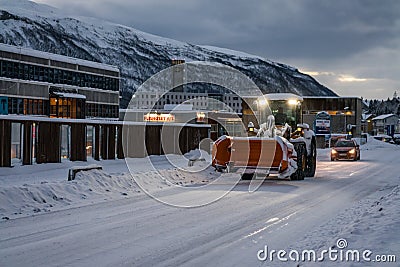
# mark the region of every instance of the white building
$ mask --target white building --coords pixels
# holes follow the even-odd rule
[[[140,109],[149,109],[160,110],[164,109],[164,106],[169,104],[176,105],[184,103],[187,104],[192,104],[194,110],[225,110],[237,113],[241,113],[242,109],[240,97],[234,94],[221,94],[201,93],[179,92],[169,92],[163,95],[155,92],[136,92],[134,95],[129,108]]]
[[[399,117],[397,115],[393,114],[383,114],[372,119],[374,126],[374,130],[376,134],[386,134],[392,136],[395,132],[395,130],[398,126]]]

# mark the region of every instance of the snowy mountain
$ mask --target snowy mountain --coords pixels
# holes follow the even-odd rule
[[[252,79],[263,92],[268,93],[285,92],[308,96],[336,96],[334,92],[319,83],[311,77],[300,72],[295,68],[256,56],[232,50],[207,46],[200,46],[168,39],[145,33],[129,27],[92,18],[66,15],[59,10],[49,6],[24,0],[0,0],[0,42],[39,50],[119,66],[121,74],[121,107],[126,107],[134,91],[145,81],[154,74],[171,65],[171,59],[176,58],[191,61],[200,61],[217,62],[233,67],[242,72]]]

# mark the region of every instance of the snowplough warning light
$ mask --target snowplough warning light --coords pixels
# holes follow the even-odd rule
[[[254,132],[254,124],[251,122],[249,122],[248,127],[248,132]]]

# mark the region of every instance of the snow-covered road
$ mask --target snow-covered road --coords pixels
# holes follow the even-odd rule
[[[0,266],[261,266],[297,266],[298,262],[280,262],[276,258],[262,262],[257,257],[258,252],[266,247],[277,250],[304,249],[320,250],[335,245],[338,238],[345,238],[352,249],[368,249],[381,254],[396,254],[400,251],[399,232],[399,205],[393,205],[393,200],[399,199],[400,163],[400,148],[395,146],[373,142],[364,146],[361,154],[362,160],[357,162],[330,162],[327,150],[320,150],[316,177],[300,181],[288,181],[268,180],[254,193],[248,193],[249,181],[242,181],[227,195],[214,203],[196,208],[176,208],[158,202],[144,194],[114,200],[8,220],[0,221]],[[215,193],[208,189],[202,189],[201,193],[190,191],[176,195],[174,190],[165,190],[182,201],[200,198]],[[349,263],[328,262],[323,264],[354,266]],[[375,266],[373,262],[364,263],[358,266]],[[301,261],[300,266],[308,266],[313,264]],[[397,264],[387,263],[383,266],[398,266],[399,258]],[[211,190],[218,190],[218,185]],[[383,209],[374,208],[380,205]],[[314,263],[318,267],[322,263]]]

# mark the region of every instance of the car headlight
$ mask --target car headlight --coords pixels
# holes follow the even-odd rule
[[[349,153],[351,154],[355,154],[356,152],[356,150],[354,148],[350,150]]]
[[[337,154],[337,151],[334,149],[332,149],[331,152],[331,154]]]

